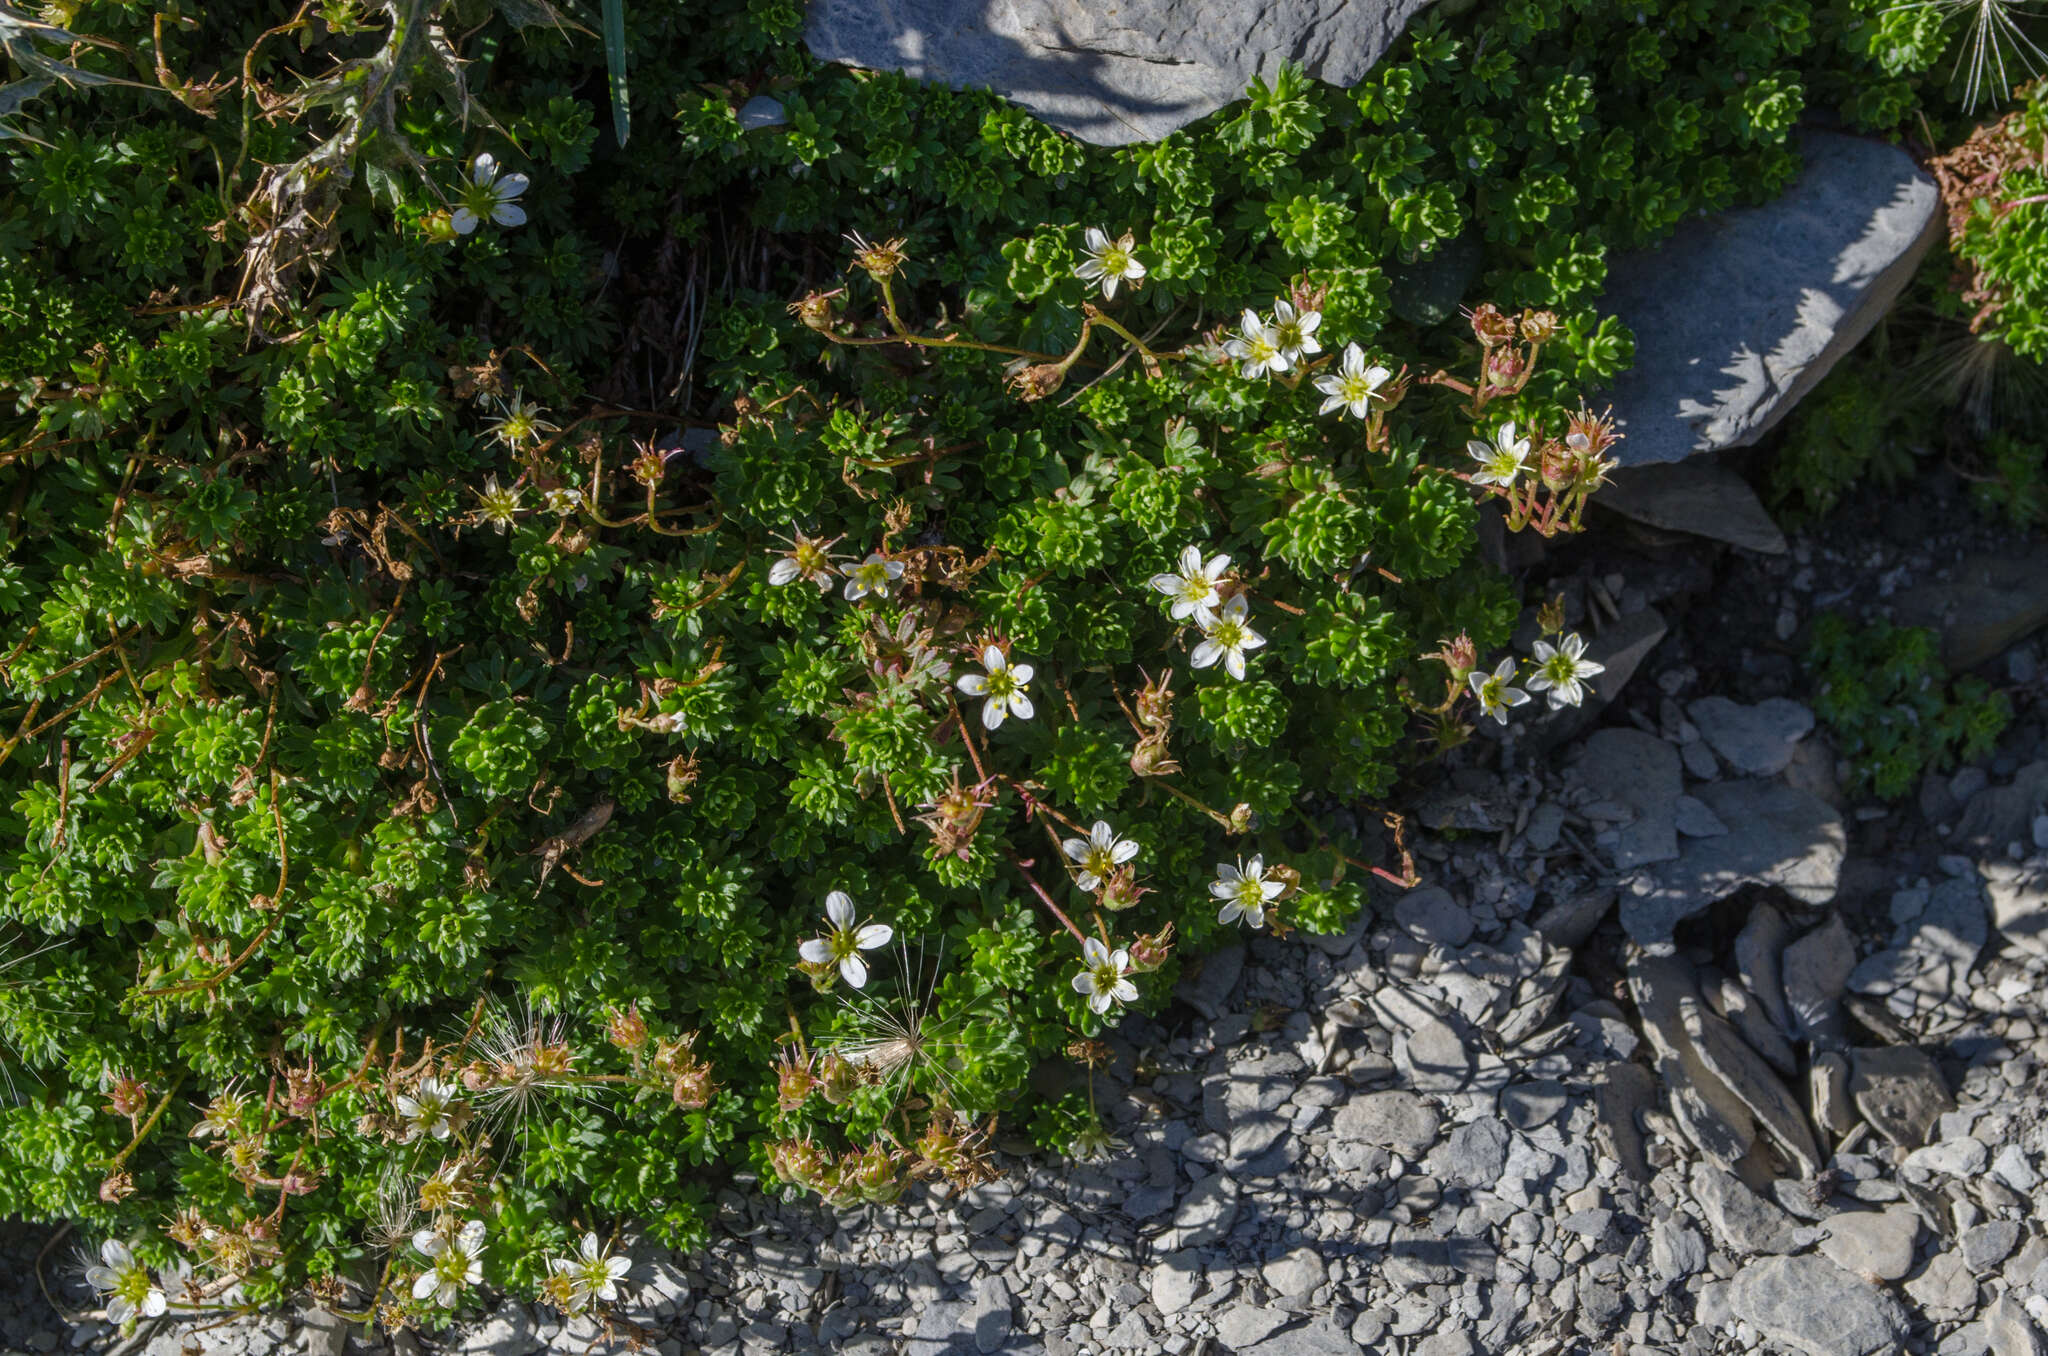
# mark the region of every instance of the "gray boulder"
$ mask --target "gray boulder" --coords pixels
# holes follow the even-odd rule
[[[1299,62],[1311,76],[1346,87],[1366,74],[1430,0],[1294,0],[1282,6],[1243,0],[1123,0],[1107,7],[1078,0],[1014,0],[972,4],[960,0],[810,0],[805,41],[819,60],[900,72],[925,82],[991,89],[1080,140],[1109,147],[1159,139],[1241,97],[1254,76],[1272,77],[1284,59]]]
[[[1734,1314],[1760,1331],[1768,1340],[1814,1356],[1871,1356],[1898,1351],[1907,1333],[1907,1315],[1897,1300],[1821,1256],[1771,1256],[1747,1264],[1733,1280],[1730,1301]]]
[[[1805,165],[1786,192],[1769,204],[1688,221],[1665,243],[1615,259],[1599,309],[1616,313],[1636,337],[1635,364],[1615,381],[1610,397],[1624,438],[1615,451],[1625,465],[1680,461],[1696,452],[1749,446],[1776,424],[1872,326],[1893,301],[1942,227],[1939,191],[1905,151],[1883,142],[1809,128],[1797,138]]]

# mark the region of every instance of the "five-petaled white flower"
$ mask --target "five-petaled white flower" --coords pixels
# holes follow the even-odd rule
[[[582,1238],[576,1256],[551,1259],[548,1265],[552,1274],[564,1280],[575,1310],[579,1312],[593,1300],[611,1302],[618,1297],[617,1282],[627,1276],[632,1264],[627,1256],[607,1252],[595,1232],[587,1232]]]
[[[829,591],[836,568],[829,552],[829,543],[796,532],[791,542],[790,549],[775,560],[769,571],[769,584],[780,587],[801,578],[823,591]],[[884,571],[884,584],[888,576]]]
[[[1517,438],[1515,424],[1510,420],[1498,429],[1491,444],[1476,439],[1468,441],[1468,454],[1482,468],[1471,474],[1472,483],[1497,485],[1505,489],[1512,487],[1523,469],[1531,444],[1528,438]]]
[[[1075,269],[1076,276],[1086,281],[1099,282],[1104,299],[1113,299],[1121,282],[1130,281],[1135,285],[1147,275],[1146,266],[1136,258],[1134,235],[1128,231],[1114,241],[1099,227],[1090,227],[1085,231],[1086,257]]]
[[[407,1141],[425,1135],[437,1139],[448,1139],[455,1129],[459,1101],[456,1088],[451,1084],[430,1077],[422,1080],[411,1095],[399,1094],[393,1100],[400,1117],[407,1123]]]
[[[453,1237],[432,1229],[418,1230],[412,1238],[413,1247],[428,1259],[430,1266],[413,1282],[413,1299],[432,1302],[440,1308],[453,1308],[465,1287],[480,1284],[483,1278],[482,1259],[485,1248],[486,1227],[481,1220],[470,1220]]]
[[[1076,992],[1087,996],[1090,1008],[1098,1014],[1106,1013],[1114,1004],[1134,1002],[1138,996],[1137,988],[1127,976],[1130,966],[1129,952],[1124,949],[1112,950],[1099,939],[1091,937],[1083,940],[1083,970],[1072,978],[1072,986]]]
[[[524,224],[527,214],[514,201],[529,187],[529,178],[523,173],[500,174],[498,163],[490,152],[478,154],[472,164],[471,183],[462,190],[461,203],[452,214],[451,225],[458,234],[471,234],[486,217],[500,226],[510,227]]]
[[[1568,706],[1577,706],[1583,701],[1585,680],[1604,671],[1604,665],[1584,657],[1586,641],[1574,632],[1563,637],[1561,643],[1554,647],[1546,641],[1538,640],[1533,646],[1537,669],[1528,681],[1529,690],[1546,693],[1548,705],[1553,710]]]
[[[1320,351],[1322,346],[1316,336],[1322,318],[1319,312],[1312,310],[1297,311],[1291,302],[1281,299],[1275,301],[1273,322],[1270,328],[1277,348],[1291,366]]]
[[[168,1309],[167,1295],[123,1243],[109,1239],[100,1248],[101,1264],[86,1269],[86,1281],[96,1290],[107,1295],[106,1311],[109,1321],[123,1325],[136,1318],[151,1318],[163,1315]]]
[[[1338,373],[1317,377],[1314,385],[1327,396],[1317,412],[1324,415],[1343,407],[1353,417],[1362,419],[1368,415],[1370,401],[1378,396],[1378,388],[1392,375],[1387,368],[1377,365],[1367,365],[1363,351],[1355,342],[1345,347]]]
[[[1224,354],[1239,364],[1240,374],[1246,378],[1256,378],[1267,373],[1286,373],[1292,365],[1291,360],[1280,350],[1277,332],[1251,310],[1243,311],[1239,333],[1223,343]]]
[[[1136,841],[1119,837],[1107,822],[1099,820],[1093,824],[1088,838],[1070,838],[1063,841],[1063,851],[1079,868],[1077,883],[1081,891],[1096,891],[1113,873],[1116,867],[1134,858],[1140,850]]]
[[[988,645],[980,656],[987,674],[966,673],[957,680],[957,687],[963,694],[986,698],[982,711],[982,723],[987,730],[995,730],[1009,715],[1028,721],[1036,712],[1025,688],[1034,676],[1035,668],[1027,663],[1013,665],[996,645]]]
[[[1245,676],[1245,651],[1263,646],[1266,638],[1250,628],[1246,621],[1249,606],[1246,596],[1241,593],[1232,597],[1219,614],[1202,623],[1204,639],[1195,646],[1190,656],[1191,665],[1197,668],[1211,667],[1221,659],[1227,672],[1234,679],[1243,680]]]
[[[1528,693],[1511,685],[1517,667],[1512,656],[1503,659],[1490,676],[1482,670],[1475,671],[1468,676],[1469,685],[1479,704],[1483,716],[1491,716],[1501,725],[1508,724],[1508,710],[1531,701]]]
[[[1210,884],[1210,894],[1223,902],[1218,914],[1218,921],[1226,925],[1243,920],[1256,929],[1264,925],[1266,904],[1285,891],[1285,882],[1267,879],[1262,856],[1254,856],[1249,862],[1219,863],[1217,869],[1217,880]]]
[[[887,559],[878,553],[871,553],[863,562],[846,570],[845,599],[856,600],[868,595],[885,596],[894,581],[904,574],[905,567],[901,562]]]
[[[813,965],[837,965],[841,977],[855,989],[863,988],[869,973],[866,963],[859,953],[887,945],[893,939],[893,930],[889,925],[876,923],[857,924],[853,901],[844,891],[831,891],[824,902],[829,927],[824,936],[803,941],[799,947],[801,959]]]
[[[1213,555],[1205,564],[1199,547],[1190,545],[1184,548],[1179,559],[1179,574],[1163,573],[1152,576],[1149,583],[1152,588],[1166,596],[1170,602],[1170,616],[1177,621],[1193,621],[1202,625],[1213,617],[1221,604],[1218,583],[1229,569],[1230,557],[1224,554]]]

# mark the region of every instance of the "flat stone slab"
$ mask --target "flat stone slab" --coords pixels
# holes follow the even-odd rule
[[[1733,210],[1684,223],[1667,242],[1614,259],[1599,310],[1616,314],[1635,334],[1635,364],[1615,380],[1609,397],[1624,438],[1614,452],[1626,466],[1679,461],[1697,452],[1748,446],[1762,437],[1858,342],[1889,307],[1942,227],[1939,193],[1906,152],[1883,142],[1809,128],[1797,136],[1805,165],[1784,194],[1761,207]]]
[[[805,38],[819,60],[901,73],[925,82],[990,89],[1082,141],[1109,147],[1156,140],[1240,98],[1255,75],[1272,79],[1283,60],[1297,61],[1312,76],[1343,87],[1354,84],[1368,72],[1430,0],[1292,0],[1280,6],[1251,0],[1121,0],[1110,6],[1078,0],[1006,0],[998,4],[963,3],[959,0],[810,0]]]
[[[1734,1279],[1730,1300],[1735,1315],[1761,1332],[1768,1341],[1813,1356],[1874,1356],[1899,1350],[1908,1329],[1907,1315],[1896,1299],[1821,1256],[1768,1257],[1747,1264]]]
[[[1679,464],[1631,466],[1614,472],[1592,502],[1649,526],[1722,541],[1754,552],[1781,555],[1788,551],[1787,539],[1746,481],[1734,471],[1710,460],[1702,459]]]
[[[1681,840],[1679,859],[1659,865],[1635,878],[1620,900],[1620,918],[1631,938],[1644,945],[1669,941],[1676,925],[1747,884],[1775,884],[1803,902],[1818,905],[1833,900],[1846,850],[1846,834],[1840,815],[1820,799],[1777,782],[1748,779],[1698,786],[1694,792],[1730,830],[1725,836]]]
[[[2036,550],[2005,555],[1974,556],[1955,566],[1950,580],[1929,582],[1901,592],[1894,602],[1895,619],[1902,625],[1931,627],[1941,634],[1944,663],[1955,672],[1978,666],[2048,622],[2048,551]]]

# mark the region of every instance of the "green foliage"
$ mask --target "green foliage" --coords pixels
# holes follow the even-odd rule
[[[1853,766],[1852,787],[1889,801],[1908,795],[1924,774],[1988,756],[2012,715],[2009,700],[1973,675],[1951,680],[1940,662],[1938,635],[1927,628],[1901,628],[1882,621],[1858,628],[1837,613],[1816,617],[1806,658],[1817,716],[1831,729],[1837,749]]]
[[[1795,408],[1787,420],[1770,482],[1774,501],[1816,517],[1826,514],[1850,488],[1868,479],[1880,485],[1896,484],[1913,469],[1915,446],[1931,446],[1938,427],[1938,411],[1924,396],[1907,388],[1899,379],[1899,362],[1879,334],[1841,361]]]
[[[1439,300],[1554,308],[1558,331],[1513,413],[1554,440],[1579,383],[1625,367],[1631,337],[1592,308],[1611,253],[1656,239],[1688,214],[1769,195],[1793,172],[1792,117],[1839,104],[1863,127],[1902,126],[1928,56],[1871,31],[1865,1],[1525,5],[1426,15],[1356,90],[1331,90],[1285,68],[1238,104],[1151,147],[1084,148],[991,98],[815,63],[794,0],[605,3],[594,34],[553,0],[328,0],[284,30],[274,5],[65,6],[76,35],[0,10],[13,83],[0,88],[0,465],[8,505],[0,561],[0,802],[8,806],[0,924],[0,1047],[18,1095],[0,1106],[0,1214],[71,1218],[162,1263],[175,1248],[260,1301],[330,1274],[391,1278],[400,1306],[431,1259],[380,1237],[444,1171],[455,1202],[431,1209],[452,1247],[464,1216],[490,1220],[489,1282],[531,1287],[577,1228],[636,1222],[678,1246],[704,1237],[706,1184],[745,1163],[848,1199],[883,1200],[915,1171],[968,1180],[993,1117],[1017,1113],[1030,1067],[1113,1020],[1074,989],[1081,951],[1047,903],[1136,952],[1138,1005],[1164,1004],[1175,965],[1226,935],[1205,887],[1220,861],[1260,855],[1299,876],[1277,920],[1336,932],[1362,903],[1315,805],[1387,792],[1406,756],[1407,690],[1442,682],[1420,651],[1463,631],[1483,653],[1507,639],[1519,600],[1472,556],[1477,517],[1461,454],[1475,421],[1447,391],[1416,384],[1378,431],[1318,410],[1314,386],[1241,376],[1194,329],[1289,295],[1321,298],[1324,342],[1419,372],[1471,369],[1472,329],[1397,321],[1390,278],[1465,240],[1478,264]],[[1191,545],[1225,555],[1261,636],[1241,681],[1206,665],[1146,582]],[[874,951],[861,1007],[830,964],[794,965],[838,891],[906,944]],[[1083,338],[1083,302],[1161,347],[1159,369],[1104,326],[1055,389],[1020,402],[984,344],[1064,355]],[[1033,668],[1034,713],[986,732],[960,684],[996,647]],[[1082,892],[1056,843],[1102,818],[1139,847],[1130,881]],[[1104,299],[1078,274],[1088,225],[1133,235],[1145,282]],[[896,271],[845,267],[849,231],[885,243],[901,237]],[[1099,1122],[1054,1102],[1043,1141],[1085,1149]],[[742,133],[737,110],[758,94],[781,102],[785,122]],[[641,120],[626,151],[625,70]],[[885,577],[847,596],[870,552]],[[952,336],[913,346],[898,323]]]

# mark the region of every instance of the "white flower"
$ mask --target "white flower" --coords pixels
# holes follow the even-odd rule
[[[1292,364],[1279,347],[1277,332],[1254,312],[1248,309],[1243,313],[1238,335],[1225,341],[1222,347],[1226,355],[1238,363],[1241,375],[1247,378],[1256,378],[1269,372],[1278,374],[1287,372]]]
[[[561,486],[548,489],[544,492],[544,501],[549,511],[565,517],[577,511],[582,505],[582,492],[574,487]]]
[[[471,184],[462,191],[462,204],[452,214],[451,226],[460,235],[473,233],[486,216],[500,226],[517,226],[526,222],[526,213],[514,202],[529,186],[528,176],[518,173],[500,175],[496,158],[487,151],[476,156],[472,165]]]
[[[1213,555],[1205,565],[1199,548],[1191,545],[1183,549],[1179,560],[1180,574],[1161,573],[1150,577],[1150,586],[1170,599],[1170,616],[1177,621],[1194,620],[1201,625],[1213,617],[1220,604],[1220,595],[1217,585],[1230,566],[1230,556],[1222,554]]]
[[[1584,658],[1585,640],[1574,632],[1563,637],[1561,644],[1555,647],[1543,640],[1536,641],[1533,647],[1537,670],[1528,681],[1529,690],[1546,693],[1549,709],[1580,705],[1584,695],[1584,680],[1605,671],[1604,665]]]
[[[1139,845],[1133,840],[1120,838],[1107,822],[1098,820],[1093,825],[1088,838],[1068,838],[1063,843],[1063,852],[1080,867],[1077,883],[1082,891],[1095,891],[1112,875],[1116,867],[1134,858],[1139,852]]]
[[[1210,884],[1210,893],[1223,902],[1217,921],[1227,925],[1243,919],[1254,929],[1264,926],[1266,904],[1283,893],[1286,887],[1283,881],[1267,879],[1262,856],[1254,856],[1249,862],[1219,863],[1217,869],[1217,880]]]
[[[1322,318],[1319,312],[1311,310],[1297,311],[1288,300],[1276,300],[1271,330],[1276,347],[1291,366],[1320,351],[1321,346],[1316,334]]]
[[[779,587],[803,578],[823,591],[829,591],[836,568],[828,551],[828,543],[797,533],[791,541],[790,549],[775,560],[769,570],[769,583]]]
[[[1512,488],[1530,451],[1530,440],[1526,438],[1517,439],[1515,424],[1510,420],[1497,430],[1492,444],[1477,440],[1468,440],[1468,455],[1482,467],[1471,475],[1474,484],[1493,484],[1505,488]]]
[[[903,575],[905,567],[901,562],[886,559],[879,553],[871,553],[863,562],[846,571],[845,599],[856,600],[869,595],[881,596],[887,593],[892,583]]]
[[[481,1283],[486,1230],[482,1221],[472,1220],[465,1223],[453,1238],[435,1230],[423,1229],[413,1235],[412,1246],[429,1260],[429,1268],[416,1279],[412,1288],[413,1299],[430,1300],[440,1308],[453,1308],[463,1288]]]
[[[476,492],[479,498],[481,515],[501,534],[514,522],[521,509],[522,494],[519,485],[501,486],[495,474],[487,475],[483,488]]]
[[[1075,268],[1076,276],[1086,281],[1099,281],[1102,294],[1107,300],[1114,297],[1120,282],[1128,280],[1135,285],[1146,276],[1147,267],[1136,258],[1134,236],[1129,231],[1113,242],[1101,228],[1089,227],[1085,233],[1087,258]]]
[[[85,1279],[94,1289],[109,1296],[106,1306],[107,1317],[113,1323],[123,1325],[136,1318],[154,1318],[162,1315],[168,1310],[168,1299],[164,1291],[135,1259],[129,1249],[119,1241],[107,1240],[100,1248],[101,1264],[88,1268]]]
[[[887,945],[893,937],[893,929],[887,925],[875,923],[856,925],[854,905],[850,897],[842,891],[832,891],[826,898],[826,915],[829,926],[825,936],[804,941],[799,947],[801,959],[815,965],[836,964],[842,977],[853,987],[862,989],[868,976],[867,964],[858,953]]]
[[[587,1232],[581,1239],[576,1257],[550,1259],[549,1267],[552,1274],[565,1278],[579,1310],[593,1300],[611,1302],[618,1297],[617,1282],[626,1276],[632,1265],[628,1257],[606,1252],[595,1232]]]
[[[1318,414],[1327,414],[1342,407],[1355,418],[1365,418],[1369,412],[1369,402],[1378,395],[1378,388],[1392,375],[1387,368],[1377,365],[1367,366],[1363,351],[1355,342],[1345,347],[1338,373],[1317,378],[1314,385],[1327,396],[1319,409]]]
[[[1100,940],[1092,937],[1083,941],[1083,970],[1072,978],[1071,984],[1075,991],[1088,997],[1090,1009],[1099,1014],[1106,1013],[1114,1004],[1134,1002],[1138,996],[1137,988],[1126,976],[1130,968],[1129,951],[1122,949],[1112,950]]]
[[[526,401],[521,391],[515,390],[511,398],[501,403],[501,414],[488,426],[493,436],[515,450],[529,443],[537,441],[542,434],[559,431],[558,427],[541,417],[544,412],[540,406]]]
[[[1510,685],[1513,679],[1516,665],[1512,656],[1503,659],[1491,675],[1477,670],[1468,676],[1469,685],[1479,704],[1483,716],[1491,716],[1501,725],[1508,724],[1508,711],[1531,700],[1527,693]]]
[[[412,1095],[397,1095],[393,1102],[400,1116],[407,1124],[406,1140],[410,1141],[423,1135],[442,1140],[448,1139],[455,1129],[458,1100],[457,1089],[452,1085],[430,1077],[422,1080]]]
[[[1191,665],[1196,668],[1211,667],[1221,658],[1230,677],[1240,680],[1245,678],[1245,651],[1263,646],[1266,639],[1247,625],[1248,603],[1246,596],[1240,593],[1232,597],[1219,614],[1203,624],[1204,639],[1196,645],[1190,656]]]
[[[1031,664],[1012,664],[997,646],[989,645],[981,653],[986,675],[969,673],[957,679],[957,688],[966,695],[986,697],[982,712],[982,723],[986,729],[993,730],[1000,726],[1008,715],[1027,720],[1035,714],[1035,709],[1025,690],[1035,673]]]

